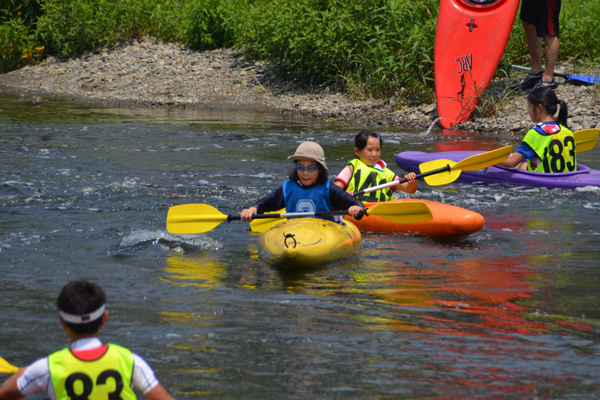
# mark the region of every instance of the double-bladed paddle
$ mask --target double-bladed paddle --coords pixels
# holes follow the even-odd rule
[[[230,222],[234,220],[241,220],[240,216],[225,215],[212,206],[205,204],[186,204],[170,207],[167,218],[167,231],[176,234],[191,234],[207,232],[215,228],[225,221]],[[433,217],[431,211],[425,202],[411,202],[409,203],[382,203],[366,210],[363,215],[376,215],[394,223],[414,223],[430,221]],[[344,211],[308,212],[261,214],[254,215],[252,219],[264,219],[326,216],[343,215],[348,215],[348,210]]]
[[[431,186],[436,186],[450,183],[458,179],[462,171],[473,171],[491,166],[506,160],[512,151],[512,146],[506,146],[501,148],[488,152],[469,157],[457,163],[451,160],[439,159],[441,160],[434,160],[420,164],[419,169],[425,177],[427,184]],[[448,174],[444,174],[441,172],[448,172]]]
[[[600,84],[600,77],[592,75],[579,75],[565,74],[554,72],[553,75],[567,79],[574,80],[585,83],[590,84]],[[530,72],[531,68],[514,65],[511,65],[512,68],[516,69]]]
[[[13,374],[17,372],[19,368],[10,364],[4,359],[0,356],[0,373],[4,373]]]
[[[583,129],[573,133],[575,139],[576,147],[576,152],[578,153],[590,150],[595,147],[597,142],[600,135],[600,129]]]
[[[436,160],[420,164],[420,169],[422,173],[416,175],[416,179],[424,178],[427,183],[432,186],[448,184],[454,182],[459,176],[462,170],[468,171],[472,171],[485,168],[496,164],[506,159],[512,150],[512,146],[506,146],[502,148],[469,157],[457,163],[450,160]],[[409,181],[405,178],[400,180],[389,182],[379,185],[354,193],[353,196],[357,196],[385,188],[395,186]],[[435,178],[431,176],[436,174],[441,174]],[[442,174],[442,172],[449,172],[449,174]]]
[[[425,181],[431,186],[435,186],[447,184],[456,180],[460,175],[461,171],[472,171],[485,168],[499,163],[503,161],[509,156],[512,151],[512,146],[505,146],[505,147],[470,157],[465,159],[458,163],[450,160],[434,160],[418,165],[422,174],[417,175],[417,178],[431,174],[438,174],[437,176],[425,177]],[[587,151],[594,148],[600,135],[600,130],[596,129],[585,129],[577,131],[573,134],[575,139],[577,153]],[[439,174],[444,171],[449,171],[449,174]]]

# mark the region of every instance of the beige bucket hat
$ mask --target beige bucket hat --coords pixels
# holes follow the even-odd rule
[[[322,165],[326,170],[328,169],[325,162],[325,158],[324,151],[318,143],[310,141],[307,141],[300,144],[296,150],[294,155],[288,157],[288,159],[293,160],[310,160],[315,161]]]

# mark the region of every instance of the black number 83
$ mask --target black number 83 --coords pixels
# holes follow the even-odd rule
[[[562,153],[566,146],[569,150],[570,159],[573,160],[575,157],[575,140],[571,135],[564,138],[564,145],[560,140],[556,139],[551,141],[549,147],[545,149],[545,155],[543,163],[545,171],[554,173],[565,172],[565,168],[569,171],[574,171],[576,167],[575,163],[571,161],[566,162]]]
[[[93,390],[93,383],[91,378],[86,374],[79,372],[78,373],[74,373],[68,376],[65,381],[65,389],[70,399],[75,400],[89,400],[89,396]],[[106,370],[99,375],[96,381],[96,385],[103,385],[107,383],[108,378],[114,378],[116,386],[116,388],[114,392],[109,393],[108,398],[110,400],[122,400],[120,395],[123,389],[123,383],[122,378],[118,371],[114,370]],[[80,394],[76,394],[74,386],[76,381],[81,381],[83,385],[83,390]]]

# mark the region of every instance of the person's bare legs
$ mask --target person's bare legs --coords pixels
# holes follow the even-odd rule
[[[531,74],[536,74],[543,71],[542,62],[542,38],[538,37],[535,26],[524,21],[522,21],[522,25],[526,33],[527,41],[529,52],[531,59]],[[554,58],[554,62],[557,60]]]
[[[548,82],[552,82],[554,70],[556,63],[559,47],[559,42],[558,37],[546,35],[544,38],[545,48],[545,71],[541,81]]]

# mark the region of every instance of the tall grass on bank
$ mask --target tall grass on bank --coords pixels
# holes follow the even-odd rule
[[[383,96],[391,94],[402,86],[413,85],[421,86],[431,84],[433,76],[433,48],[438,0],[356,0],[352,1],[336,0],[299,0],[292,2],[285,0],[273,0],[265,2],[256,2],[250,10],[250,24],[238,36],[238,43],[257,58],[266,59],[278,65],[284,73],[311,84],[350,84],[367,95]]]
[[[4,73],[21,67],[27,65],[36,64],[42,57],[44,48],[40,41],[36,37],[37,20],[41,14],[39,3],[35,0],[5,0],[1,3],[0,10],[0,73]]]
[[[401,92],[405,98],[428,101],[432,93],[435,31],[439,0],[163,0],[3,0],[0,12],[0,73],[38,62],[44,54],[65,57],[78,57],[84,52],[142,37],[152,37],[202,50],[233,46],[260,60],[268,60],[283,74],[302,82],[343,86],[359,97],[385,97]],[[600,3],[596,0],[574,0],[563,3],[559,60],[600,60]],[[504,58],[512,63],[523,63],[529,60],[523,31],[518,16]]]
[[[184,34],[186,27],[181,20],[181,15],[185,15],[189,10],[188,2],[180,0],[100,0],[96,1],[82,0],[40,0],[44,14],[39,18],[39,35],[50,52],[68,57],[77,56],[87,50],[91,50],[142,36],[157,36],[169,41],[181,41],[185,39]]]

